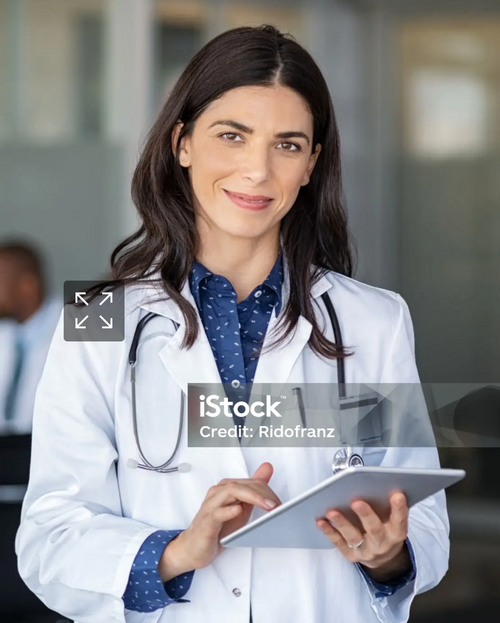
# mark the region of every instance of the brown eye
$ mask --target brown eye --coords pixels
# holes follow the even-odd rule
[[[301,147],[297,144],[290,142],[284,142],[280,144],[282,145],[286,145],[291,146],[296,148],[294,149],[284,149],[284,151],[295,152],[301,151]]]
[[[225,138],[225,137],[229,136],[230,137],[238,137],[239,135],[235,133],[223,133],[225,134],[221,134],[220,137],[224,137],[225,142],[226,141],[231,142],[237,142],[234,140]]]

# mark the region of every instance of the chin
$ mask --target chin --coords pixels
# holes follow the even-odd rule
[[[250,239],[257,238],[263,235],[266,231],[257,230],[259,231],[253,231],[247,227],[246,228],[242,227],[228,229],[227,226],[221,230],[226,234],[233,237],[245,239]]]
[[[226,215],[226,218],[222,219],[220,217],[216,220],[214,219],[213,223],[216,227],[218,229],[228,235],[241,238],[253,238],[261,236],[267,231],[264,223],[256,223],[244,215],[237,218],[231,218]]]

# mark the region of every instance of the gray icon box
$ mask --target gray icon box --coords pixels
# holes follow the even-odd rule
[[[64,341],[124,341],[124,286],[100,281],[64,281]],[[91,287],[102,284],[97,290],[89,291]]]

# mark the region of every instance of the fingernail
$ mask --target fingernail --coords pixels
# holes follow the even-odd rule
[[[265,499],[264,502],[264,506],[265,504],[266,508],[271,509],[275,507],[277,503],[269,499]]]

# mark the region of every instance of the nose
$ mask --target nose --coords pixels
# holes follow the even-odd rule
[[[243,177],[255,184],[264,182],[269,179],[271,172],[271,160],[268,148],[265,144],[254,143],[253,145],[249,145],[244,151],[240,162],[240,171]]]

